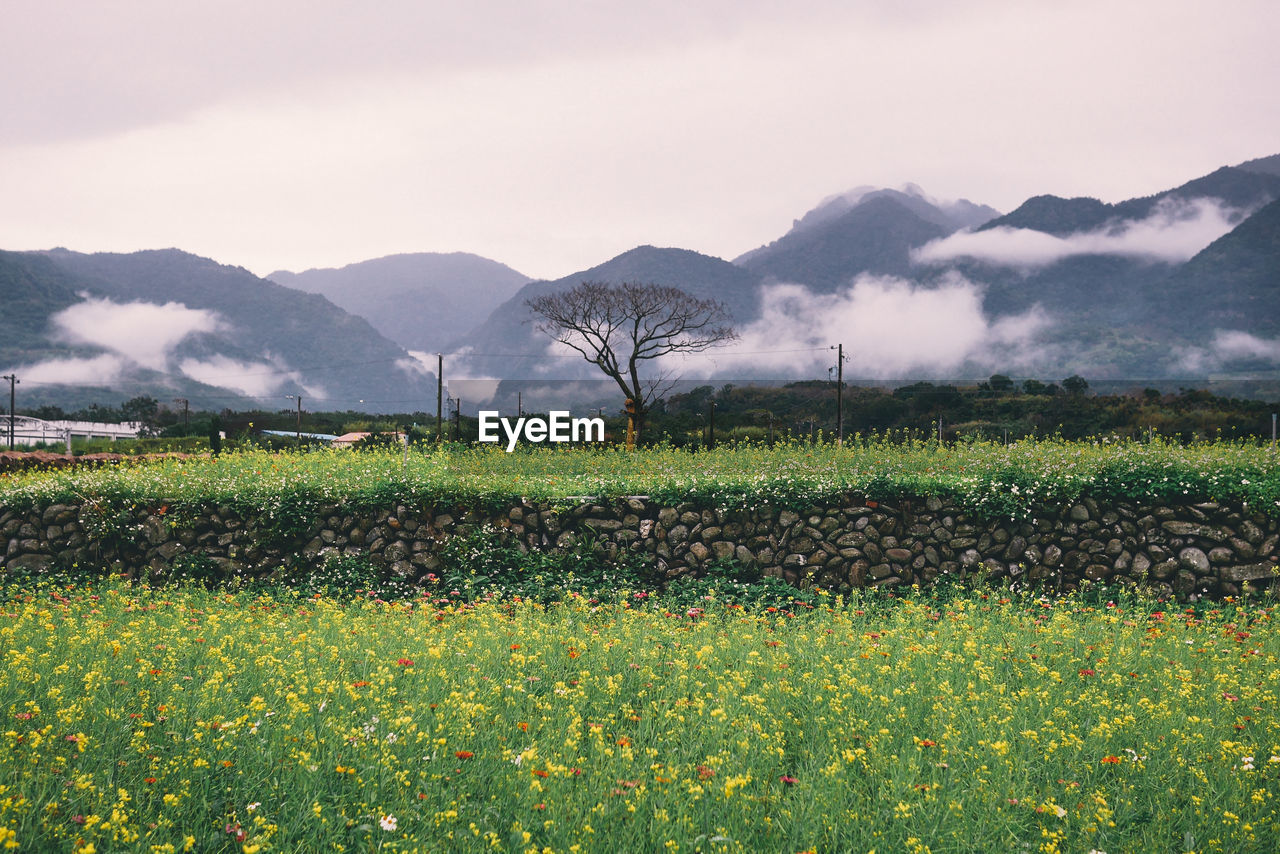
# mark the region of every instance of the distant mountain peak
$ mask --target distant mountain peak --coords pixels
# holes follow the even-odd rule
[[[907,182],[896,188],[889,188],[861,185],[845,192],[826,197],[814,208],[793,223],[793,232],[808,229],[830,221],[875,198],[893,198],[922,218],[951,230],[974,227],[999,216],[1000,211],[985,205],[975,204],[967,199],[951,200],[940,200],[930,195],[916,183]]]

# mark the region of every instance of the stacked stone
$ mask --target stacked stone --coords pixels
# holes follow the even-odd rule
[[[1280,520],[1239,505],[1107,502],[1087,498],[1064,508],[1046,508],[1022,521],[984,520],[936,496],[882,503],[851,495],[844,500],[799,509],[765,504],[745,509],[712,509],[688,503],[667,506],[640,496],[606,502],[585,499],[568,507],[518,500],[497,512],[400,504],[393,509],[357,512],[336,504],[320,508],[296,536],[282,538],[228,506],[208,507],[179,525],[164,505],[129,510],[115,516],[109,541],[95,539],[97,510],[63,503],[24,511],[0,510],[0,563],[9,570],[42,571],[56,565],[109,566],[122,573],[163,572],[182,554],[204,555],[227,577],[266,574],[298,560],[319,562],[329,555],[364,558],[403,579],[418,580],[439,569],[438,551],[444,539],[495,526],[525,549],[568,549],[585,542],[609,559],[626,551],[650,559],[666,577],[703,573],[714,561],[735,561],[802,587],[818,586],[833,590],[932,583],[940,577],[982,576],[1054,589],[1072,589],[1084,582],[1132,582],[1184,598],[1236,595],[1275,583],[1280,552]]]

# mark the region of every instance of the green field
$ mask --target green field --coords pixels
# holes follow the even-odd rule
[[[642,576],[579,562],[568,577],[544,561],[465,541],[454,549],[455,575],[388,602],[357,577],[318,579],[303,588],[152,588],[115,579],[6,579],[0,591],[0,712],[7,720],[0,766],[0,846],[23,851],[778,851],[1185,851],[1274,852],[1280,839],[1280,642],[1270,601],[1183,606],[1094,589],[1055,599],[984,589],[857,593],[851,600],[773,585],[672,584],[666,591],[616,589]],[[981,513],[1017,517],[1034,506],[1088,495],[1121,499],[1239,500],[1268,513],[1280,513],[1280,469],[1269,449],[1253,445],[1081,444],[1052,441],[1005,446],[857,443],[845,449],[803,446],[686,451],[496,451],[249,453],[17,476],[0,480],[0,502],[11,508],[58,502],[181,508],[225,503],[269,516],[302,518],[325,502],[377,508],[393,501],[502,503],[515,496],[558,502],[636,494],[721,506],[811,502],[847,494],[949,496]],[[498,561],[512,586],[467,587],[468,554],[475,568]]]
[[[1280,644],[1272,609],[1251,605],[1190,614],[1152,601],[1012,600],[978,592],[947,598],[820,600],[812,610],[750,612],[711,601],[673,611],[640,591],[603,603],[572,597],[554,606],[433,599],[393,602],[136,587],[110,582],[97,586],[7,588],[0,622],[6,666],[0,678],[5,748],[0,760],[0,835],[23,851],[933,851],[1274,851],[1280,835]]]

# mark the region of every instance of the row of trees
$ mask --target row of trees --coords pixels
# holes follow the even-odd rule
[[[1153,432],[1187,441],[1218,437],[1269,437],[1273,404],[1218,396],[1203,390],[1184,389],[1174,394],[1148,389],[1126,394],[1087,394],[1087,381],[1050,383],[1032,380],[1006,385],[997,374],[987,381],[967,386],[919,382],[890,389],[846,385],[843,396],[845,434],[893,434],[923,438],[940,435],[946,442],[969,438],[1008,439],[1056,434],[1075,439],[1109,435],[1141,438]],[[681,446],[700,447],[712,440],[709,425],[713,419],[715,442],[835,439],[837,398],[833,381],[803,381],[780,386],[705,385],[655,401],[646,412],[648,438]],[[261,430],[295,431],[297,415],[293,409],[185,413],[156,404],[150,434],[167,438],[211,437],[223,432],[234,441],[250,439],[291,446],[294,438],[262,439]],[[418,443],[435,441],[435,414],[422,411],[373,418],[353,411],[303,412],[301,432],[342,434],[349,431],[402,432]],[[101,406],[66,414],[47,407],[29,414],[55,419],[110,420],[127,409],[130,414],[151,411],[147,400],[131,401],[115,412]],[[477,441],[476,419],[465,417],[445,425],[445,439]],[[626,414],[619,408],[605,413],[609,441],[622,443],[626,436]]]
[[[1058,434],[1073,439],[1110,435],[1140,438],[1153,432],[1187,441],[1217,437],[1269,437],[1273,405],[1258,401],[1219,397],[1198,389],[1166,394],[1152,388],[1125,394],[1087,394],[1087,382],[1080,378],[1059,384],[1028,381],[1016,387],[1004,387],[998,375],[990,381],[970,386],[921,382],[894,388],[845,387],[843,425],[846,434],[896,433],[922,437],[939,435],[948,442],[967,438],[1010,439]],[[713,405],[717,440],[833,436],[837,425],[834,383],[813,381],[772,387],[726,385],[718,389],[706,385],[669,398],[651,418],[654,432],[677,442],[707,442],[706,430]]]

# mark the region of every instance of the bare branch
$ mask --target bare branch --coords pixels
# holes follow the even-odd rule
[[[646,381],[641,379],[641,363],[672,353],[701,351],[738,338],[723,305],[713,300],[697,298],[677,288],[655,284],[626,283],[616,286],[596,281],[585,281],[570,290],[535,298],[526,302],[530,310],[541,318],[538,329],[573,349],[615,382],[627,397],[633,399],[640,417],[675,384],[667,373]]]

